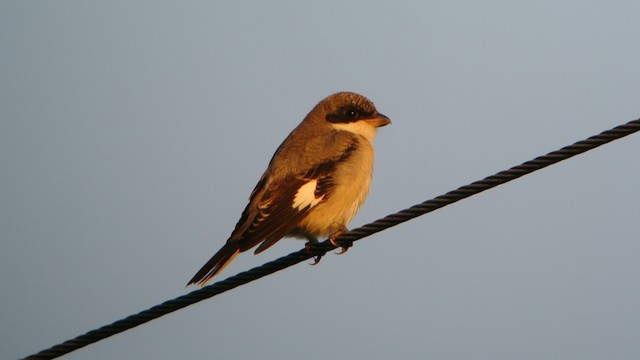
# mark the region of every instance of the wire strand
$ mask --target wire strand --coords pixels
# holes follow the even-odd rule
[[[636,132],[640,130],[640,118],[619,126],[560,149],[487,177],[411,207],[347,232],[339,236],[337,242],[353,242],[446,206],[479,193],[523,176]],[[325,240],[311,251],[303,249],[249,270],[155,306],[79,336],[29,356],[25,359],[50,359],[58,357],[173,312],[217,295],[317,256],[321,256],[337,247]]]

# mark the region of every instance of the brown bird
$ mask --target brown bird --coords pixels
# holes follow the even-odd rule
[[[362,95],[350,92],[341,92],[329,96],[318,103],[277,149],[264,173],[251,194],[249,202],[230,237],[225,244],[195,275],[188,283],[204,285],[230,263],[236,255],[259,245],[255,251],[256,255],[265,250],[285,236],[307,239],[310,244],[317,243],[317,237],[327,236],[336,247],[335,238],[347,230],[346,226],[352,219],[368,194],[373,168],[374,153],[372,144],[377,128],[390,124],[389,118],[377,112],[373,103]]]

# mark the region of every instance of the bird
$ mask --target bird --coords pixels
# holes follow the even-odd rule
[[[318,243],[318,237],[328,236],[330,242],[344,251],[348,248],[335,241],[337,237],[348,230],[347,226],[367,197],[373,171],[374,155],[373,142],[378,128],[392,123],[388,117],[378,112],[373,102],[361,95],[353,92],[338,92],[323,99],[310,111],[299,125],[288,135],[275,152],[264,173],[251,193],[249,201],[228,240],[194,276],[187,285],[195,284],[203,286],[222,270],[239,254],[257,246],[255,254],[262,252],[284,237],[305,238],[309,247]]]

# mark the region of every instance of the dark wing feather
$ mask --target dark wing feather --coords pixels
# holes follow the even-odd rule
[[[310,209],[309,207],[299,209],[292,207],[296,193],[309,179],[291,176],[285,180],[272,185],[260,193],[261,197],[253,209],[247,208],[245,211],[256,213],[251,217],[252,221],[242,226],[242,232],[236,240],[240,251],[245,251],[264,241],[268,241],[272,244],[292,231],[307,214]],[[261,245],[261,248],[257,249],[257,253],[267,248]]]

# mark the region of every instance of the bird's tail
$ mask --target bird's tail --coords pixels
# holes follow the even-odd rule
[[[239,250],[235,244],[230,244],[227,242],[194,276],[187,285],[196,284],[203,286],[213,277],[227,266],[239,252]]]

